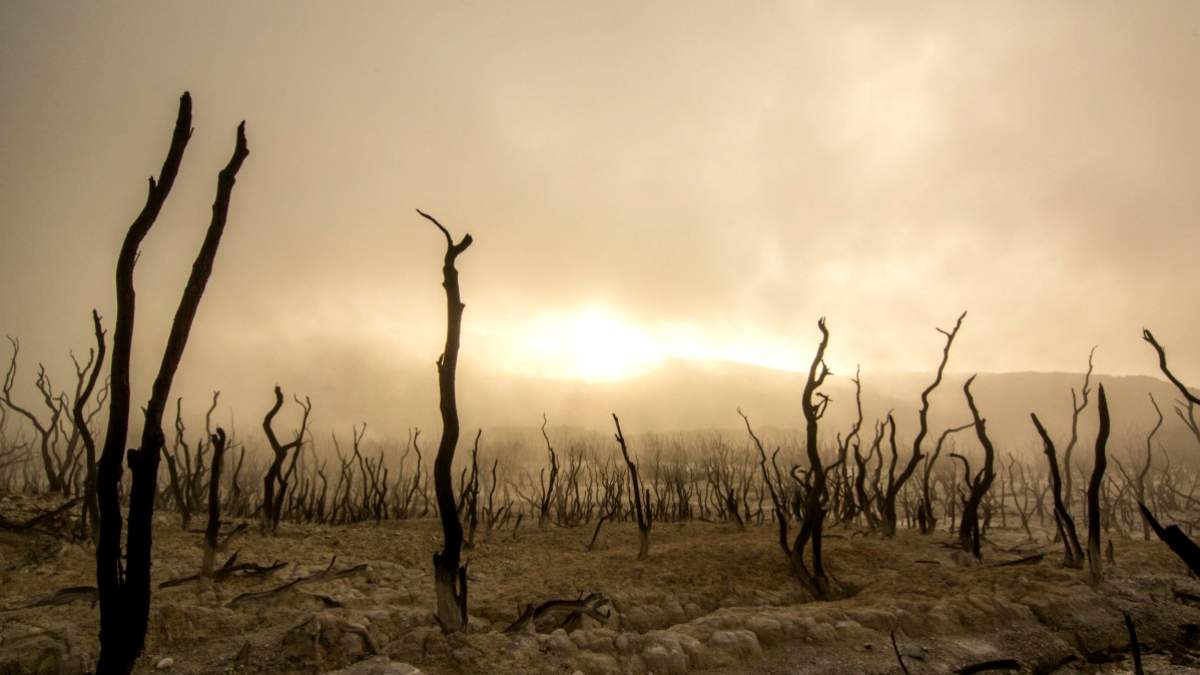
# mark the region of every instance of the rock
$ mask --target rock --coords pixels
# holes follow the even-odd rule
[[[762,650],[755,634],[748,630],[722,630],[713,632],[709,639],[709,647],[714,650],[722,651],[740,658],[750,657],[755,658],[761,658]]]
[[[630,648],[629,639],[623,634],[618,634],[613,641],[617,651],[623,654],[628,653]]]
[[[565,630],[560,628],[545,637],[545,645],[552,651],[557,654],[568,656],[575,654],[579,651],[579,647],[571,639],[568,635]]]
[[[583,651],[572,660],[582,669],[575,672],[587,675],[619,675],[621,670],[616,658],[612,655]]]
[[[922,661],[926,660],[928,654],[925,649],[917,645],[909,645],[907,646],[901,647],[900,652],[904,657]]]
[[[782,625],[779,621],[768,617],[760,616],[754,616],[749,619],[746,624],[747,628],[753,632],[761,643],[768,645],[775,644],[782,641],[784,637],[784,633]]]
[[[174,659],[170,657],[166,657],[159,660],[154,668],[160,670],[172,669],[175,664]]]
[[[664,641],[659,641],[646,647],[641,654],[642,660],[655,675],[682,675],[688,671],[688,657],[677,643],[672,643]]]

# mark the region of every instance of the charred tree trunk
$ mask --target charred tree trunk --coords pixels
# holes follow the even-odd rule
[[[150,561],[154,502],[157,492],[157,469],[164,441],[162,418],[172,384],[224,230],[235,177],[248,153],[243,124],[239,126],[234,154],[220,174],[212,218],[178,307],[148,405],[140,446],[127,452],[132,481],[129,497],[129,528],[124,566],[121,560],[122,516],[118,497],[129,421],[130,370],[135,298],[133,274],[139,246],[154,223],[176,177],[191,130],[191,98],[186,92],[182,97],[173,138],[158,182],[151,179],[146,205],[127,233],[117,263],[117,316],[113,347],[109,424],[99,466],[97,488],[100,513],[100,533],[96,559],[100,610],[100,651],[97,674],[130,673],[144,645],[150,607]]]
[[[922,444],[928,433],[928,416],[930,405],[929,397],[941,382],[952,345],[966,315],[965,310],[958,318],[953,329],[949,331],[937,329],[946,339],[941,359],[933,382],[921,393],[921,406],[919,410],[919,428],[912,447],[912,453],[908,462],[898,478],[894,478],[889,470],[888,484],[883,499],[881,532],[887,538],[895,535],[897,523],[896,498],[925,456],[922,453]],[[933,519],[930,508],[925,520],[932,523]],[[895,432],[895,425],[889,414],[889,419],[892,423],[892,437]],[[923,502],[923,507],[929,506]]]
[[[84,494],[84,529],[83,536],[89,536],[88,523],[91,527],[90,534],[94,542],[98,536],[99,510],[96,491],[96,445],[84,411],[85,403],[92,395],[106,355],[105,332],[102,327],[100,315],[93,309],[94,333],[97,341],[96,358],[87,382],[80,396],[76,397],[73,409],[74,422],[84,444],[86,467]]]
[[[994,479],[994,465],[995,451],[986,431],[986,421],[981,418],[970,389],[976,376],[971,376],[964,385],[964,393],[973,418],[978,439],[984,450],[984,459],[983,466],[974,478],[967,476],[970,492],[965,502],[959,530],[959,543],[964,550],[973,554],[976,559],[980,559],[978,511],[980,504],[990,488]]]
[[[1089,580],[1092,585],[1098,584],[1102,574],[1101,547],[1101,520],[1100,493],[1107,465],[1106,446],[1110,430],[1109,412],[1104,387],[1100,384],[1098,391],[1099,428],[1096,440],[1094,466],[1087,493],[1088,521],[1088,548]]]
[[[824,354],[830,337],[823,316],[818,322],[821,339],[811,365],[802,395],[802,409],[806,423],[806,452],[810,467],[804,479],[804,493],[802,502],[800,530],[791,548],[791,560],[794,573],[817,599],[829,598],[832,590],[823,566],[822,534],[828,496],[826,472],[819,452],[818,424],[827,409],[829,398],[817,391],[824,382],[830,371],[824,361]],[[805,550],[811,545],[811,565],[805,559]]]
[[[296,457],[304,441],[309,415],[311,411],[311,402],[307,397],[303,403],[296,397],[296,402],[303,410],[301,427],[294,440],[286,444],[282,444],[273,430],[273,421],[283,404],[283,392],[277,384],[274,388],[275,401],[263,420],[263,429],[273,453],[273,461],[264,477],[263,485],[264,491],[261,512],[263,534],[272,534],[277,530],[284,495],[288,483],[281,470],[289,452],[293,452],[293,461],[290,467],[294,469]]]
[[[434,224],[444,235],[447,245],[443,266],[443,285],[447,300],[447,328],[445,348],[437,363],[440,410],[443,427],[433,471],[435,494],[444,537],[443,550],[433,556],[437,605],[436,616],[444,632],[458,632],[465,627],[467,620],[467,576],[465,566],[459,567],[464,535],[457,513],[451,469],[460,432],[456,399],[455,380],[464,305],[461,297],[455,260],[474,242],[468,233],[456,244],[447,229],[434,218],[418,210],[419,214]]]
[[[211,576],[213,572],[215,554],[218,547],[218,538],[220,527],[220,481],[223,458],[226,448],[227,439],[224,430],[219,427],[211,437],[213,451],[211,462],[208,502],[208,518],[205,534],[205,541],[201,574],[205,576]]]
[[[1065,551],[1064,564],[1069,567],[1078,568],[1083,565],[1083,552],[1077,534],[1074,521],[1070,514],[1062,494],[1062,483],[1059,471],[1055,447],[1048,433],[1036,415],[1031,412],[1031,418],[1044,444],[1044,451],[1047,456],[1049,465],[1051,489],[1053,499],[1057,530],[1064,543]]]
[[[638,560],[647,560],[650,544],[650,533],[653,523],[653,516],[650,501],[649,490],[645,490],[644,494],[637,466],[630,457],[617,415],[613,413],[613,418],[616,429],[615,439],[619,445],[626,463],[631,484],[631,497],[634,507],[634,513],[639,531],[639,547]]]

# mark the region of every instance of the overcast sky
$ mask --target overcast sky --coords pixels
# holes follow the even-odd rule
[[[137,265],[139,308],[135,366],[147,382],[209,216],[217,172],[229,158],[238,121],[246,119],[251,154],[239,176],[226,233],[181,371],[181,387],[265,390],[289,370],[325,372],[331,391],[348,388],[340,363],[432,374],[445,320],[439,265],[444,240],[412,211],[420,207],[477,242],[460,260],[466,315],[464,353],[478,378],[493,369],[526,375],[628,375],[673,357],[718,358],[794,369],[812,357],[816,316],[829,316],[834,370],[926,370],[934,366],[942,339],[932,330],[970,309],[951,371],[1079,370],[1094,343],[1102,373],[1153,373],[1156,365],[1139,329],[1152,326],[1185,379],[1200,381],[1200,74],[1200,4],[1187,2],[919,3],[550,2],[540,3],[89,3],[4,1],[0,12],[0,332],[22,337],[24,353],[64,371],[66,349],[87,349],[91,306],[113,320],[113,268],[120,242],[165,154],[180,92],[193,92],[195,129],[179,179]]]

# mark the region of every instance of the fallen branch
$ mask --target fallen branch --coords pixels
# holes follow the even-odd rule
[[[600,612],[599,607],[608,602],[607,598],[599,593],[592,593],[575,600],[558,599],[546,601],[535,607],[531,604],[526,605],[516,620],[505,629],[505,633],[512,633],[519,632],[545,615],[556,610],[569,610],[566,618],[560,623],[559,627],[567,628],[569,624],[576,623],[585,615],[602,622],[608,619],[607,615]]]
[[[30,603],[1,610],[3,612],[9,612],[38,607],[65,605],[78,601],[87,601],[94,604],[98,599],[98,592],[95,586],[76,586],[62,589],[47,597]]]
[[[1031,564],[1035,564],[1043,560],[1046,554],[1044,553],[1033,554],[1019,559],[994,563],[990,566],[997,567],[1004,567]]]
[[[223,581],[237,572],[246,572],[242,576],[269,575],[287,566],[288,562],[276,561],[269,565],[260,565],[256,563],[236,563],[239,552],[234,552],[223,566],[212,575],[214,582]],[[165,581],[159,584],[158,589],[171,588],[204,578],[203,573],[199,573]]]
[[[19,531],[24,531],[33,529],[43,523],[56,517],[69,510],[82,501],[82,497],[76,497],[50,511],[44,512],[26,521],[18,523],[8,520],[0,515],[0,529]]]
[[[362,564],[334,572],[333,568],[338,556],[334,555],[327,567],[323,570],[304,577],[300,577],[269,590],[256,592],[249,592],[241,594],[232,599],[226,606],[231,608],[246,602],[273,597],[301,584],[305,583],[343,578],[365,571],[369,565]]]

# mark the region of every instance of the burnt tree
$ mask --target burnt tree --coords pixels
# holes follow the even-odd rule
[[[243,122],[239,125],[233,156],[218,176],[218,185],[210,222],[175,315],[148,403],[139,447],[128,451],[128,462],[132,476],[128,510],[129,526],[123,563],[121,542],[123,525],[119,494],[130,412],[130,367],[135,309],[134,268],[141,243],[153,225],[175,181],[191,131],[191,98],[187,92],[182,95],[172,140],[158,180],[150,179],[146,204],[125,235],[116,266],[117,315],[113,339],[108,427],[98,467],[97,490],[100,516],[96,568],[100,615],[100,655],[95,671],[101,675],[130,673],[144,644],[149,615],[152,526],[160,454],[165,442],[161,421],[175,376],[225,228],[231,195],[239,169],[248,154]]]
[[[539,472],[539,480],[542,492],[539,507],[539,515],[538,524],[539,528],[544,528],[549,518],[550,508],[553,499],[557,478],[560,470],[557,456],[548,436],[546,429],[548,422],[545,413],[543,413],[543,423],[540,428],[549,455],[550,463],[548,481],[545,476],[546,472],[544,468]]]
[[[458,632],[465,627],[467,620],[467,570],[460,562],[464,536],[462,525],[457,515],[452,474],[452,466],[460,432],[455,386],[455,380],[464,305],[461,298],[456,260],[474,241],[467,233],[457,244],[444,226],[433,217],[417,209],[417,213],[435,225],[446,239],[446,250],[443,262],[443,284],[447,301],[447,330],[444,350],[436,362],[439,388],[439,405],[443,427],[433,470],[435,494],[444,537],[443,550],[433,556],[435,587],[437,602],[436,617],[444,632]]]
[[[946,340],[942,353],[942,357],[932,383],[921,392],[921,405],[918,415],[919,426],[917,434],[914,439],[910,459],[898,478],[893,478],[892,471],[889,472],[887,487],[883,497],[881,531],[885,537],[895,536],[897,519],[896,506],[896,498],[919,464],[926,457],[922,453],[922,445],[928,433],[928,416],[930,405],[929,397],[941,383],[952,345],[966,315],[965,310],[958,318],[954,327],[949,331],[938,328],[938,332],[945,336]],[[924,522],[929,522],[931,531],[935,523],[926,490],[919,508]],[[893,436],[895,430],[893,421]]]
[[[628,470],[628,474],[631,485],[631,498],[639,532],[639,547],[638,560],[645,560],[648,556],[650,541],[650,533],[653,523],[653,516],[650,501],[649,489],[644,493],[637,466],[630,457],[617,415],[613,412],[612,416],[616,427],[615,439],[620,448]]]
[[[75,400],[72,412],[76,428],[81,436],[85,451],[86,471],[84,489],[84,516],[81,520],[81,534],[86,538],[89,534],[89,522],[91,526],[90,533],[94,540],[98,532],[99,509],[96,499],[96,444],[88,424],[88,418],[84,410],[86,400],[92,396],[106,353],[105,332],[101,324],[101,318],[97,311],[93,309],[92,313],[94,332],[97,344],[95,355],[95,361],[85,386]]]
[[[1064,564],[1069,567],[1077,568],[1082,567],[1084,554],[1078,538],[1074,522],[1063,496],[1063,488],[1054,443],[1035,413],[1031,413],[1031,419],[1042,439],[1049,466],[1050,487],[1053,499],[1056,527],[1059,537],[1063,541],[1065,550]]]
[[[1176,414],[1192,433],[1198,443],[1200,443],[1200,425],[1196,418],[1196,409],[1200,404],[1200,398],[1193,391],[1174,375],[1168,367],[1166,354],[1165,350],[1148,329],[1143,329],[1143,339],[1153,347],[1158,357],[1160,370],[1167,378],[1180,392],[1182,399],[1175,407]]]
[[[1094,354],[1096,350],[1095,345],[1089,353],[1088,366],[1081,389],[1078,396],[1075,389],[1071,388],[1072,407],[1071,434],[1063,454],[1062,463],[1064,500],[1069,508],[1074,500],[1072,463],[1073,451],[1079,441],[1078,430],[1079,415],[1088,407],[1091,390],[1091,377],[1093,373]]]
[[[224,430],[219,426],[210,438],[213,450],[211,461],[208,500],[208,518],[205,531],[204,551],[202,560],[201,575],[206,576],[211,576],[213,572],[215,556],[218,546],[218,538],[220,527],[220,479],[222,470],[224,454],[227,446],[227,438]]]
[[[967,481],[970,491],[964,505],[959,530],[959,543],[963,550],[971,553],[977,559],[981,558],[978,516],[979,506],[995,479],[994,466],[995,452],[991,441],[986,432],[986,420],[981,418],[970,388],[976,377],[972,376],[964,383],[964,393],[973,419],[977,437],[984,450],[984,460],[982,468],[972,478],[968,464]],[[963,459],[964,466],[968,463]]]
[[[273,534],[277,529],[281,514],[282,501],[287,487],[287,483],[282,468],[289,452],[293,452],[292,468],[294,468],[297,456],[303,443],[311,410],[311,401],[307,398],[302,402],[296,397],[295,402],[303,409],[301,425],[293,440],[285,444],[280,442],[273,428],[273,420],[283,406],[283,392],[277,384],[274,388],[274,403],[265,416],[262,425],[263,429],[273,453],[272,463],[263,479],[262,530],[264,534]]]
[[[1088,554],[1089,582],[1094,585],[1099,583],[1102,572],[1101,549],[1101,517],[1100,494],[1107,465],[1106,445],[1110,431],[1110,422],[1108,405],[1103,385],[1099,385],[1098,396],[1099,426],[1095,446],[1095,453],[1093,469],[1087,493],[1088,539]]]

